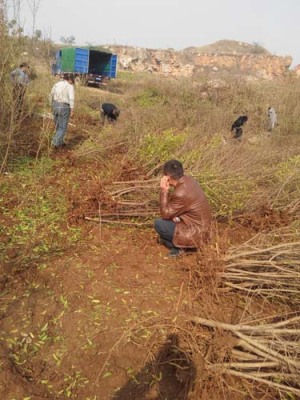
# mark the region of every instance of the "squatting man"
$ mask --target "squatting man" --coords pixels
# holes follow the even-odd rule
[[[183,166],[179,160],[169,160],[164,164],[163,171],[163,176],[160,182],[160,213],[162,218],[156,220],[154,225],[155,229],[159,236],[159,242],[167,247],[170,250],[169,257],[177,257],[186,249],[200,248],[202,244],[209,241],[211,234],[212,215],[210,206],[204,193],[197,181],[192,177],[184,174]],[[170,188],[174,188],[173,192],[169,193]]]

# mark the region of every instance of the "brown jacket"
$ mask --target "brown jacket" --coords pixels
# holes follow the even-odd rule
[[[202,243],[209,239],[211,231],[211,223],[212,219],[211,210],[208,202],[203,191],[195,179],[190,176],[184,175],[178,182],[174,192],[170,195],[167,193],[161,192],[160,197],[160,207],[161,217],[164,219],[171,220],[175,217],[180,217],[180,222],[176,223],[175,231],[173,239],[173,244],[178,247],[187,247],[191,248],[200,247]]]

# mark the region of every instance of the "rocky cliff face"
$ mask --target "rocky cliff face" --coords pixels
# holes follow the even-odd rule
[[[166,75],[191,77],[196,72],[214,73],[223,71],[236,74],[252,76],[253,78],[272,79],[276,77],[284,75],[289,68],[292,62],[292,58],[288,56],[284,57],[267,54],[256,54],[252,53],[246,54],[200,53],[194,48],[189,51],[187,49],[183,51],[175,51],[171,49],[165,50],[157,50],[133,47],[115,46],[109,46],[110,51],[118,55],[119,65],[120,69],[134,71],[146,71],[156,73],[161,73]]]

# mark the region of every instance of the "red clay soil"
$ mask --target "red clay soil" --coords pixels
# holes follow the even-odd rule
[[[5,269],[0,313],[0,333],[1,341],[0,400],[60,400],[67,399],[92,400],[192,400],[221,399],[244,400],[249,398],[260,399],[265,389],[219,376],[215,377],[208,375],[204,360],[211,362],[226,360],[235,341],[229,334],[219,333],[215,334],[203,328],[194,326],[189,322],[194,315],[231,323],[238,323],[245,313],[261,315],[264,304],[245,310],[243,300],[234,294],[218,293],[218,270],[222,269],[222,257],[228,246],[243,243],[256,234],[257,219],[253,216],[227,223],[218,224],[215,243],[200,254],[192,253],[176,260],[167,258],[168,250],[157,244],[154,229],[145,229],[114,227],[85,222],[83,218],[87,211],[97,211],[97,199],[105,200],[105,189],[97,182],[91,183],[86,192],[70,193],[70,221],[86,225],[86,241],[72,253],[66,253],[39,266],[16,271]],[[266,218],[260,215],[260,222],[267,230],[272,223],[280,224],[279,217],[266,214]],[[268,400],[274,399],[273,393],[266,393],[264,398]],[[53,178],[47,177],[49,186]],[[113,207],[108,197],[107,205]]]
[[[78,193],[70,191],[70,221],[87,225],[86,241],[72,253],[67,253],[38,266],[19,271],[6,270],[0,315],[1,358],[2,362],[0,373],[0,400],[60,400],[67,399],[92,400],[150,400],[247,399],[250,392],[253,399],[263,398],[259,387],[249,389],[238,382],[209,377],[204,366],[204,359],[225,359],[233,344],[231,336],[222,334],[214,335],[208,331],[192,325],[189,321],[195,315],[232,323],[238,322],[242,314],[248,313],[239,297],[231,294],[217,294],[217,271],[222,268],[221,258],[228,246],[244,242],[257,233],[257,221],[254,216],[218,225],[215,244],[200,256],[196,252],[175,260],[167,257],[168,250],[157,244],[154,229],[144,229],[101,226],[84,221],[85,212],[97,211],[98,199],[105,200],[105,188],[92,180],[85,194],[80,184]],[[58,168],[56,179],[68,188],[67,181],[58,175],[68,176],[68,169],[72,170],[72,155],[65,152],[66,165],[63,172]],[[259,216],[266,230],[278,216]],[[87,167],[77,174],[77,180],[86,179],[90,172]],[[49,176],[45,184],[50,185],[53,177]],[[257,305],[258,315],[264,306]],[[272,394],[266,394],[265,399],[272,399]],[[107,206],[114,206],[108,197]]]
[[[230,398],[241,399],[247,398],[206,380],[203,358],[210,347],[211,357],[230,349],[230,337],[222,335],[215,338],[211,333],[199,330],[192,335],[193,328],[188,322],[190,316],[197,315],[233,322],[241,307],[238,298],[230,296],[206,300],[192,285],[197,263],[197,254],[192,254],[175,260],[166,258],[168,250],[156,243],[156,236],[152,229],[144,230],[91,226],[87,240],[88,244],[78,249],[76,253],[66,254],[40,266],[37,270],[27,270],[15,277],[6,285],[1,308],[1,350],[2,364],[0,378],[0,398],[4,400],[78,399],[83,400],[132,400],[153,399],[180,400],[213,398],[217,400]],[[198,355],[190,352],[190,342],[197,336]],[[200,303],[205,300],[205,307]]]
[[[157,244],[154,229],[145,229],[99,226],[86,222],[83,217],[90,212],[97,215],[99,199],[114,210],[114,205],[103,187],[91,178],[98,167],[95,161],[91,167],[86,164],[81,168],[69,148],[52,154],[52,158],[65,160],[64,168],[58,164],[56,173],[45,178],[45,186],[55,182],[68,192],[68,180],[72,178],[77,163],[76,178],[79,192],[71,191],[68,196],[70,206],[69,223],[87,224],[86,241],[73,252],[65,253],[36,267],[15,271],[6,268],[1,290],[0,321],[0,400],[63,400],[67,399],[88,400],[234,400],[258,399],[275,400],[274,395],[258,385],[248,385],[232,379],[208,375],[203,359],[213,362],[226,359],[235,341],[229,334],[211,331],[192,325],[189,320],[195,315],[231,323],[238,323],[242,315],[260,315],[266,304],[256,304],[245,310],[244,301],[234,294],[217,293],[217,271],[223,268],[220,261],[227,247],[245,242],[259,231],[285,224],[285,217],[268,210],[256,214],[236,218],[232,223],[218,224],[216,244],[199,256],[196,252],[174,260],[167,257],[168,250]],[[30,132],[36,132],[35,139],[28,142],[24,135],[29,131],[25,121],[15,144],[15,152],[38,155],[41,119],[37,116]],[[75,116],[69,130],[72,135],[68,142],[70,148],[85,139],[87,130],[98,130],[98,121],[90,117]],[[121,169],[119,180],[137,179],[137,169],[127,161]],[[83,119],[87,129],[77,134],[76,126]],[[51,128],[51,119],[46,130]],[[88,181],[89,185],[80,184]]]
[[[189,276],[184,267],[193,263],[194,256],[178,261],[166,259],[167,250],[157,245],[154,233],[147,231],[103,228],[101,232],[96,228],[91,231],[89,245],[72,254],[67,254],[39,267],[39,269],[15,278],[4,294],[1,313],[2,360],[0,399],[63,399],[67,398],[88,399],[110,399],[118,388],[122,387],[144,368],[144,364],[151,362],[152,354],[151,344],[154,333],[161,338],[167,337],[174,319],[189,298],[188,285]],[[155,382],[144,382],[144,387],[152,387],[156,381],[152,376],[144,372],[144,378]],[[180,387],[181,383],[175,379],[170,386],[172,393]],[[175,398],[170,396],[167,392],[165,398]]]

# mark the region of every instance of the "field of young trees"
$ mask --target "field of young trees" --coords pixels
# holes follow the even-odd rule
[[[204,76],[178,79],[152,74],[135,74],[119,71],[117,79],[100,89],[76,86],[75,112],[69,124],[65,149],[53,150],[50,145],[54,129],[48,95],[57,78],[51,76],[52,44],[48,40],[24,38],[2,19],[0,23],[0,50],[3,55],[0,73],[0,258],[1,271],[0,342],[0,397],[5,400],[78,399],[82,400],[203,399],[268,399],[295,400],[300,397],[300,353],[299,338],[300,268],[299,213],[300,209],[299,102],[300,81],[291,74],[274,81],[248,81],[240,76],[213,81]],[[214,235],[211,243],[195,253],[173,260],[166,258],[167,250],[157,244],[152,221],[159,215],[158,196],[162,164],[171,157],[181,160],[187,173],[196,177],[208,197],[214,213]],[[13,90],[9,77],[10,72],[24,60],[31,65],[31,75],[21,115],[16,119]],[[102,102],[112,102],[122,110],[118,122],[101,126],[99,109]],[[232,139],[230,128],[233,121],[241,114],[249,115],[241,142]],[[270,133],[267,129],[267,109],[272,105],[277,110],[279,125]]]

